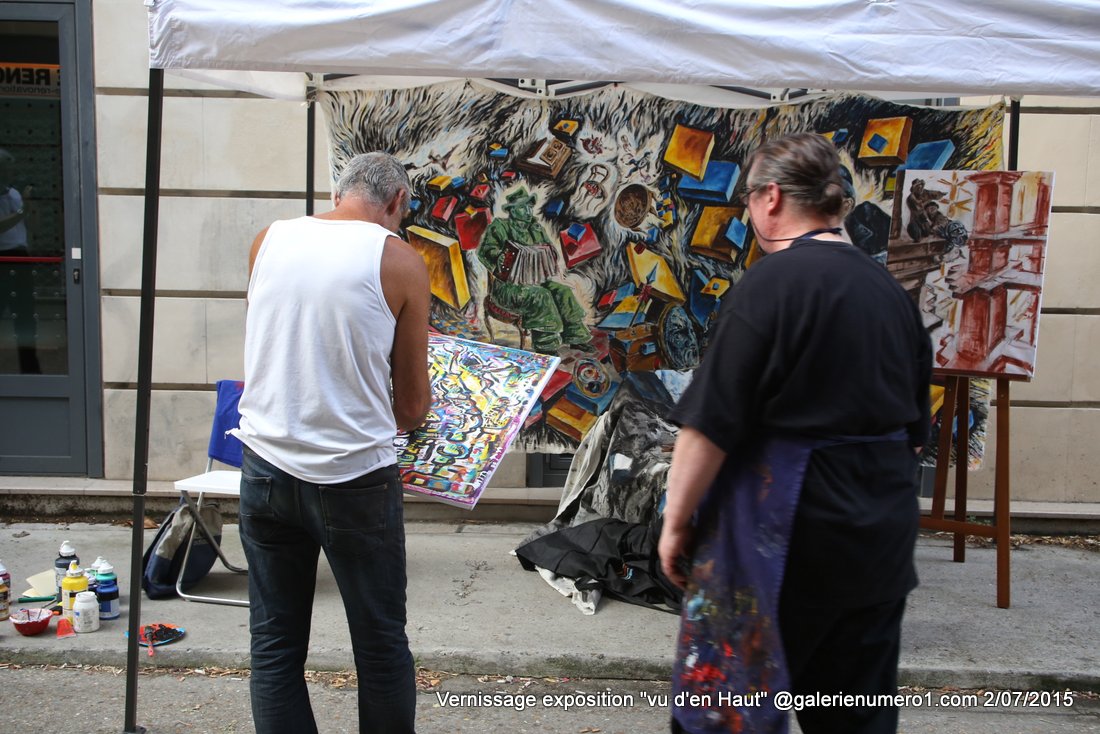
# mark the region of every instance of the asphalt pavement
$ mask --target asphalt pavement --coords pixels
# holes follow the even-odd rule
[[[657,734],[668,731],[667,684],[648,681],[507,678],[496,676],[450,676],[418,696],[416,722],[418,734]],[[59,712],[64,712],[64,731],[85,734],[117,734],[125,730],[125,704],[121,670],[14,668],[0,664],[0,691],[5,692],[1,718],[6,731],[29,731],[57,727]],[[1095,697],[1077,696],[1067,705],[1002,706],[989,705],[992,692],[924,691],[903,692],[919,705],[911,704],[900,708],[899,734],[1083,734],[1100,731],[1100,702]],[[160,669],[140,675],[136,705],[136,723],[150,734],[217,734],[252,732],[247,676],[232,671]],[[321,732],[357,732],[356,690],[337,678],[309,683],[311,703]],[[473,698],[500,703],[476,706],[469,703]],[[791,733],[801,732],[792,714]],[[974,696],[976,703],[960,700],[964,696]]]

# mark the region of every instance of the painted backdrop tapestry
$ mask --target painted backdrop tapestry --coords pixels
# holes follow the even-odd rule
[[[673,100],[616,84],[565,99],[522,98],[473,81],[453,81],[406,89],[374,91],[325,91],[317,97],[327,117],[334,177],[353,155],[380,148],[404,161],[413,183],[415,203],[401,234],[422,254],[429,266],[433,292],[432,325],[442,332],[559,355],[561,362],[529,416],[520,444],[529,450],[570,453],[607,408],[629,372],[691,369],[698,363],[724,294],[759,255],[747,215],[735,197],[746,155],[765,140],[794,131],[819,131],[837,146],[850,187],[850,209],[845,225],[854,244],[885,264],[898,169],[988,169],[1001,167],[1003,105],[964,111],[905,106],[861,95],[835,95],[802,103],[762,108],[720,108]]]

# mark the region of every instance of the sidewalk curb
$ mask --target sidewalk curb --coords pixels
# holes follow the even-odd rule
[[[414,651],[414,658],[418,667],[464,675],[512,675],[518,677],[563,677],[583,679],[648,680],[670,680],[673,659],[657,660],[598,653],[589,658],[577,656],[540,657],[510,652],[492,653],[470,650],[434,651]],[[1075,673],[1044,670],[996,670],[985,668],[918,667],[902,665],[898,673],[898,686],[938,689],[944,688],[1028,691],[1060,691],[1064,690],[1100,692],[1100,669]],[[0,663],[24,665],[103,665],[126,668],[126,650],[121,647],[116,651],[91,651],[75,654],[71,651],[6,647],[0,649]],[[210,667],[249,669],[249,658],[193,648],[172,649],[158,648],[157,657],[149,659],[145,647],[139,650],[139,666],[165,666],[175,668],[199,668]],[[335,651],[320,651],[310,655],[306,666],[312,670],[340,672],[354,670],[349,656]]]
[[[1076,673],[1052,671],[997,670],[979,668],[965,669],[953,669],[930,667],[912,667],[903,665],[899,668],[898,685],[931,688],[952,687],[962,689],[976,689],[1030,691],[1053,691],[1067,690],[1100,692],[1100,669]]]

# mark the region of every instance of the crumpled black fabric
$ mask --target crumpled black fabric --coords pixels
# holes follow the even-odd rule
[[[586,522],[539,537],[519,547],[515,551],[523,567],[532,572],[536,566],[547,569],[561,576],[574,579],[578,589],[598,589],[623,601],[674,613],[679,613],[682,593],[661,571],[657,548],[662,517],[649,524],[633,523],[611,518],[602,518]]]
[[[668,469],[677,429],[663,418],[675,401],[654,373],[628,373],[607,412],[598,419],[577,449],[563,491],[562,500],[555,518],[526,537],[523,544],[543,535],[600,518],[616,519],[633,523],[650,524],[661,515],[660,505],[666,489]]]

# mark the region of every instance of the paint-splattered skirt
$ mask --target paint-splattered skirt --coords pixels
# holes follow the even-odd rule
[[[742,454],[739,460],[729,458],[697,512],[695,547],[689,582],[682,601],[681,624],[672,682],[672,714],[683,729],[694,734],[757,732],[787,734],[789,714],[774,707],[774,693],[791,690],[779,624],[778,605],[792,526],[809,457],[815,449],[836,444],[905,440],[903,431],[888,436],[811,438],[803,437],[772,437]]]

